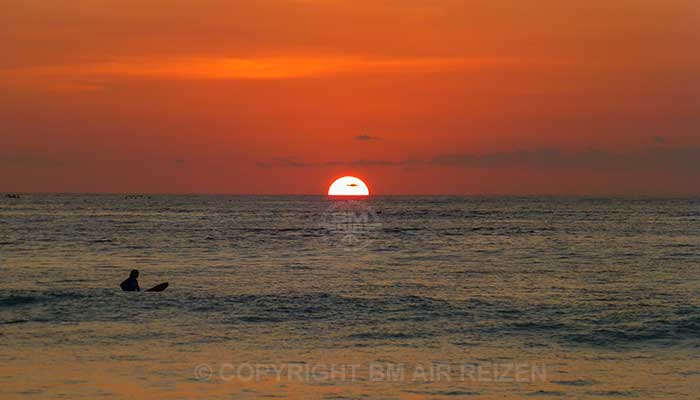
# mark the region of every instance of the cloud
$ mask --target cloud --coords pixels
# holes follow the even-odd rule
[[[415,165],[423,164],[423,161],[415,160],[392,161],[388,160],[365,160],[343,161],[329,161],[313,163],[297,161],[296,158],[273,158],[269,161],[257,161],[255,165],[261,168],[288,167],[305,167],[303,168],[318,167],[345,166],[352,166],[356,167],[367,166],[390,166]]]
[[[30,167],[61,167],[70,164],[70,162],[49,157],[32,154],[0,154],[0,165]]]
[[[305,168],[314,166],[314,164],[297,161],[295,157],[276,157],[267,162],[260,162],[256,163],[257,166],[263,168],[282,167]]]
[[[103,61],[94,61],[38,66],[0,68],[0,79],[5,82],[10,82],[14,85],[38,85],[56,90],[79,91],[101,90],[101,83],[111,79],[122,78],[169,79],[192,79],[196,80],[219,79],[245,80],[285,79],[316,77],[373,72],[390,72],[405,71],[438,72],[458,68],[477,69],[510,65],[528,64],[533,61],[510,58],[487,57],[451,58],[420,57],[412,58],[392,58],[347,56],[343,57],[333,56],[289,56],[285,57],[173,57],[151,58],[124,57]]]
[[[346,165],[353,166],[401,166],[413,164],[422,164],[422,161],[414,160],[389,161],[389,160],[357,160],[346,163]]]
[[[585,168],[599,170],[666,168],[681,169],[689,168],[693,169],[700,168],[700,148],[653,148],[642,152],[634,153],[618,153],[592,149],[578,152],[567,153],[557,149],[520,150],[512,152],[489,153],[481,155],[467,154],[445,154],[436,156],[430,161],[433,165],[456,166],[474,168],[497,168],[518,167],[541,168]]]
[[[362,141],[381,140],[381,138],[377,136],[361,135],[359,135],[354,137],[355,140]]]
[[[425,166],[473,168],[523,168],[558,169],[624,170],[669,169],[690,172],[700,172],[700,148],[651,148],[641,152],[619,153],[593,149],[576,152],[565,152],[559,149],[526,149],[507,152],[497,152],[481,154],[465,153],[439,154],[427,160],[412,159],[398,160],[373,160],[331,161],[316,163],[309,163],[286,159],[273,159],[273,163],[257,163],[262,167],[322,167],[341,166],[364,167],[402,167],[413,168]]]

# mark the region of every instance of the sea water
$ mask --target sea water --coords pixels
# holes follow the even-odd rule
[[[0,199],[0,388],[1,398],[234,398],[347,399],[562,398],[646,398],[697,399],[700,393],[700,199],[539,197],[413,197],[395,196],[340,200],[317,196],[178,196],[66,195],[28,195]],[[139,269],[142,290],[167,280],[171,286],[162,293],[123,293],[118,287],[132,269]]]

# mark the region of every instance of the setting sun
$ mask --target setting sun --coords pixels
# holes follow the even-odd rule
[[[345,176],[335,180],[329,188],[328,195],[333,196],[369,196],[369,190],[366,184],[361,179],[350,176]]]

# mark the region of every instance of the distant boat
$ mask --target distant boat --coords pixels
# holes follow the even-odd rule
[[[128,200],[141,199],[151,199],[151,196],[137,194],[133,194],[131,195],[126,195],[125,194],[124,199]]]
[[[17,199],[21,198],[19,194],[6,194],[5,196],[6,198]]]

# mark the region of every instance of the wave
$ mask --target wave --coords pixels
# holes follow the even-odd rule
[[[320,292],[307,294],[265,295],[244,295],[211,297],[191,296],[184,302],[190,304],[189,309],[196,313],[225,313],[224,321],[228,323],[237,322],[249,322],[253,323],[268,322],[330,321],[343,326],[347,324],[386,320],[395,321],[429,320],[438,316],[446,317],[446,314],[459,315],[459,311],[447,302],[426,297],[415,296],[365,297],[349,297]]]
[[[545,305],[522,304],[516,299],[476,298],[453,300],[422,295],[350,296],[325,292],[303,293],[222,295],[205,292],[168,291],[157,296],[124,294],[115,290],[102,289],[81,291],[26,291],[0,295],[1,324],[19,324],[38,320],[84,322],[167,319],[179,314],[178,320],[202,321],[228,327],[247,324],[305,332],[327,331],[329,335],[356,343],[369,344],[373,341],[402,340],[444,337],[453,342],[474,345],[506,337],[523,340],[535,346],[565,345],[617,349],[677,345],[688,342],[697,343],[700,338],[700,310],[691,306],[655,310],[646,308],[619,314],[619,307],[627,306],[608,303],[606,307],[581,303],[564,303]],[[27,307],[37,307],[30,314]]]
[[[90,243],[96,244],[103,243],[110,243],[114,242],[110,239],[106,238],[102,238],[98,239],[95,239],[90,241]]]
[[[392,332],[364,332],[362,333],[356,333],[348,335],[347,338],[354,340],[403,340],[421,338],[428,336],[420,333]]]
[[[561,336],[569,343],[588,345],[599,347],[611,347],[628,346],[647,343],[657,343],[663,345],[668,345],[689,340],[700,340],[700,313],[691,316],[647,322],[641,326],[627,327],[606,327],[568,334]]]
[[[6,308],[28,305],[38,303],[57,302],[55,301],[81,299],[87,296],[76,292],[33,292],[35,293],[21,294],[12,294],[0,296],[0,307],[8,307]]]
[[[0,320],[0,325],[4,325],[19,324],[30,322],[29,320],[25,319],[11,319],[13,320],[1,321]]]

